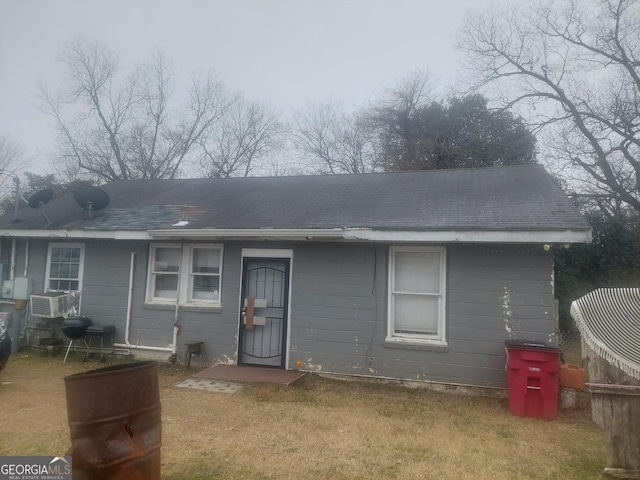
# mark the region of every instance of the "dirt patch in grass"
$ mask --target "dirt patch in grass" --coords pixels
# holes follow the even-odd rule
[[[582,397],[582,409],[562,411],[556,421],[546,421],[511,416],[505,399],[473,398],[364,382],[345,382],[311,375],[288,387],[265,385],[248,387],[234,395],[174,387],[176,383],[190,377],[195,371],[163,364],[158,366],[162,411],[162,472],[164,480],[229,479],[435,479],[601,479],[605,461],[604,435],[591,421],[586,397]],[[11,358],[7,369],[0,373],[0,455],[61,455],[70,447],[63,378],[70,374],[105,366],[75,357],[63,365],[61,356],[48,357],[43,351],[31,350]]]

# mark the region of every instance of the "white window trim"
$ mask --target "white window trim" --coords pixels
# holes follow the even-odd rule
[[[50,288],[50,275],[52,255],[52,248],[80,248],[80,256],[78,276],[78,289],[73,291],[82,292],[85,246],[83,243],[49,243],[48,247],[45,277],[45,291],[63,291],[64,290],[56,290]]]
[[[180,252],[180,258],[177,275],[178,277],[178,301],[179,305],[192,306],[221,306],[222,275],[224,251],[222,244],[214,244],[208,243],[204,244],[194,243],[185,244],[175,243],[152,243],[149,250],[148,269],[146,295],[146,302],[153,304],[165,304],[176,305],[176,299],[154,296],[154,286],[155,280],[153,269],[156,248],[177,248]],[[219,292],[218,296],[219,300],[192,299],[193,289],[191,279],[191,263],[194,249],[216,249],[220,251],[219,278]]]
[[[388,287],[387,335],[385,340],[388,342],[395,342],[404,344],[447,345],[446,334],[446,247],[400,246],[402,247],[390,247],[389,252]],[[439,285],[440,291],[438,309],[437,334],[433,335],[423,334],[405,334],[395,333],[394,309],[395,261],[395,256],[396,252],[436,252],[440,254],[440,280]]]

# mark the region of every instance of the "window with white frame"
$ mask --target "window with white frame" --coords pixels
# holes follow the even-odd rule
[[[48,255],[45,284],[48,291],[81,291],[84,254],[84,244],[51,243],[48,249]]]
[[[387,340],[403,342],[415,342],[446,345],[445,328],[446,249],[442,247],[391,247],[389,258],[389,304]]]
[[[180,304],[203,305],[219,305],[223,254],[221,245],[203,244],[190,244],[182,246],[178,244],[152,244],[150,252],[149,271],[147,293],[147,302],[174,303],[178,300]]]

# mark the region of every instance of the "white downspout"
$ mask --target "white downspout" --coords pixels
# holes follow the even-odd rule
[[[173,334],[172,343],[172,354],[170,358],[170,363],[175,363],[177,360],[177,340],[179,328],[178,326],[179,308],[181,289],[183,270],[183,260],[184,240],[181,240],[180,247],[180,251],[178,271],[178,276],[177,295],[175,307],[174,318]]]
[[[131,345],[129,341],[131,319],[132,313],[133,287],[135,262],[136,252],[131,252],[130,268],[129,283],[127,304],[127,308],[125,330],[125,344]]]
[[[16,238],[13,238],[12,241],[11,266],[10,264],[10,276],[9,280],[13,280],[15,279],[16,257]]]
[[[29,256],[29,252],[30,240],[28,237],[26,240],[25,255],[24,274],[23,276],[26,277],[28,276]]]
[[[114,343],[114,347],[132,349],[148,350],[152,351],[173,352],[176,344],[174,343],[173,348],[136,345],[131,344],[129,339],[130,335],[130,330],[132,311],[134,277],[135,260],[136,253],[132,251],[131,255],[130,268],[129,283],[125,329],[125,338],[124,343]]]

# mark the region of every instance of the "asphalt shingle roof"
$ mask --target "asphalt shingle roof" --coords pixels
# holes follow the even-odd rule
[[[587,231],[591,228],[573,204],[540,165],[523,166],[479,169],[420,171],[380,174],[212,179],[143,180],[120,181],[100,186],[110,197],[109,205],[89,218],[75,202],[71,194],[53,198],[45,207],[45,213],[52,223],[47,227],[44,218],[38,211],[25,207],[19,211],[19,222],[14,222],[13,212],[0,217],[0,230],[14,229],[121,230],[128,231],[172,228],[177,221],[187,218],[189,229],[213,228],[220,229],[306,229],[361,228],[378,230],[417,231],[547,231],[570,230]]]

